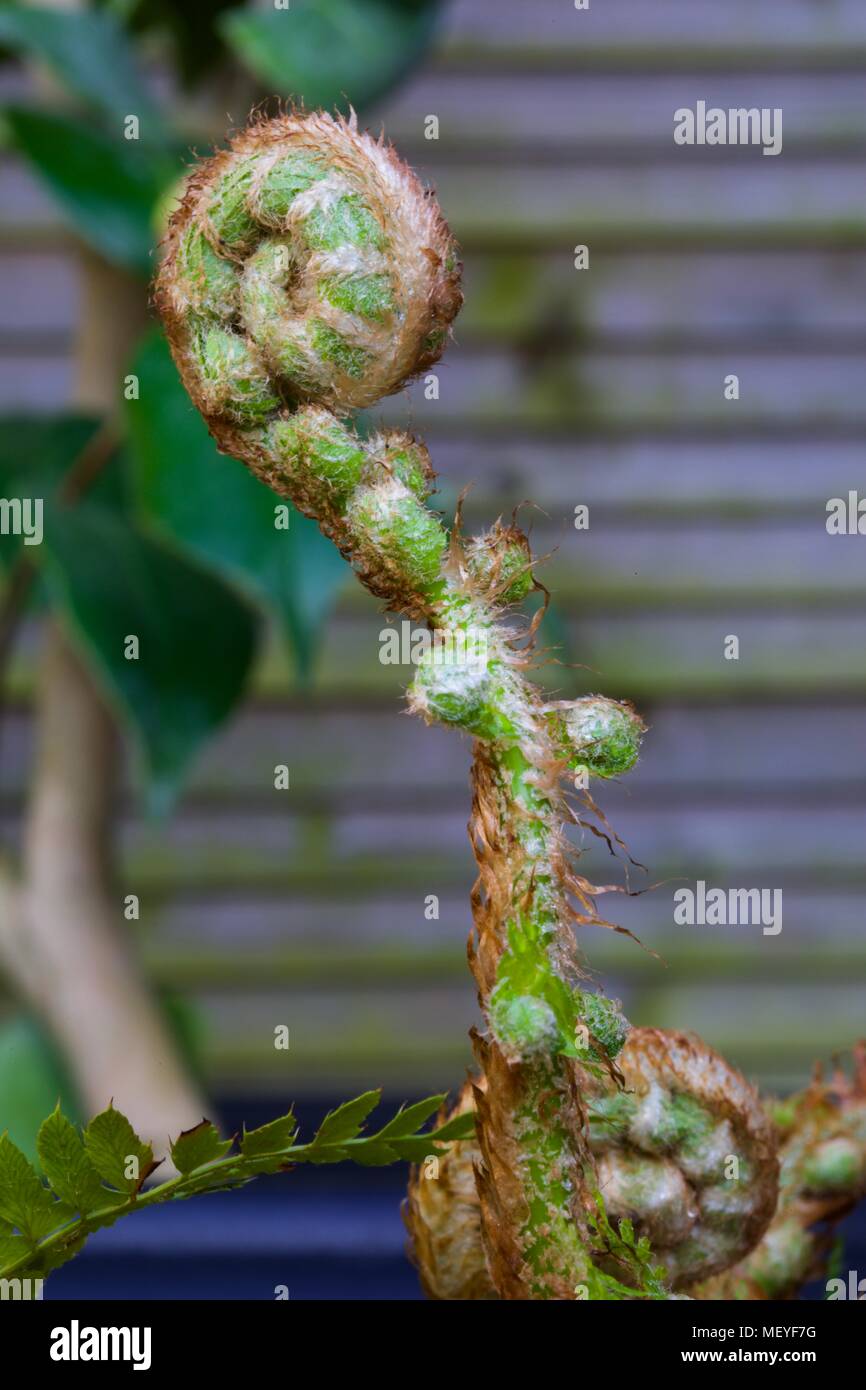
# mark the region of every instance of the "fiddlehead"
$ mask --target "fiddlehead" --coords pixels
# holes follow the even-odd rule
[[[436,361],[461,301],[457,253],[436,204],[388,147],[358,133],[354,125],[318,115],[258,122],[240,134],[229,149],[196,167],[171,226],[155,295],[184,384],[220,446],[315,519],[355,567],[368,589],[403,611],[426,617],[439,592],[447,536],[438,518],[424,506],[433,478],[425,446],[396,430],[363,443],[342,417],[401,388],[408,378]]]
[[[596,777],[621,775],[636,761],[643,725],[630,706],[598,697],[548,704],[526,676],[532,635],[506,612],[534,587],[529,542],[513,523],[466,542],[426,506],[434,477],[424,444],[397,430],[362,440],[344,417],[399,389],[438,358],[461,300],[456,249],[435,202],[389,147],[326,115],[291,115],[252,124],[226,150],[196,168],[170,229],[155,294],[185,386],[220,446],[317,522],[386,607],[427,622],[439,639],[417,669],[408,695],[411,710],[474,737],[472,843],[480,870],[472,901],[475,930],[468,950],[486,1026],[474,1039],[480,1078],[460,1104],[476,1108],[478,1142],[456,1145],[443,1186],[413,1184],[408,1219],[428,1289],[439,1296],[542,1298],[664,1296],[643,1246],[614,1231],[605,1214],[633,1217],[654,1242],[672,1284],[704,1279],[740,1259],[758,1241],[774,1210],[777,1172],[774,1132],[747,1083],[708,1048],[681,1035],[630,1029],[615,1004],[588,990],[575,953],[571,924],[599,922],[591,886],[576,870],[564,827],[577,819],[561,785],[565,772],[579,768]],[[724,1188],[723,1163],[733,1156],[747,1175],[738,1189]]]
[[[436,205],[390,148],[329,116],[288,116],[250,126],[226,151],[196,168],[171,228],[155,294],[184,383],[220,445],[317,521],[353,565],[363,582],[390,607],[423,619],[445,639],[418,668],[409,696],[413,710],[471,733],[477,740],[473,837],[482,875],[474,904],[479,935],[472,962],[483,1004],[495,1021],[490,1038],[477,1041],[487,1071],[502,1073],[481,1126],[492,1171],[511,1153],[510,1179],[486,1186],[492,1260],[502,1268],[503,1290],[518,1296],[569,1296],[589,1272],[583,1216],[592,1169],[577,1084],[574,1033],[582,1006],[569,929],[569,890],[577,892],[587,921],[595,915],[584,885],[571,874],[562,831],[566,810],[557,777],[573,741],[560,708],[547,708],[522,673],[513,630],[498,621],[505,605],[524,595],[533,583],[528,543],[516,528],[499,526],[464,549],[425,505],[433,477],[424,445],[397,431],[363,442],[342,417],[392,391],[437,359],[461,301],[457,253]],[[591,730],[577,742],[590,759],[597,739]]]
[[[805,1282],[820,1275],[826,1267],[836,1225],[866,1194],[866,1042],[855,1045],[850,1076],[839,1068],[829,1083],[818,1074],[804,1092],[769,1107],[780,1133],[780,1189],[777,1210],[762,1239],[739,1264],[691,1290],[700,1299],[790,1299]]]

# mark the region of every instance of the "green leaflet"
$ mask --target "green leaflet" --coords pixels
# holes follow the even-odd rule
[[[375,1090],[366,1093],[328,1113],[317,1134],[311,1148],[319,1149],[356,1138],[360,1132],[365,1120],[381,1099],[381,1091]]]
[[[136,1193],[156,1166],[151,1146],[140,1140],[126,1117],[111,1105],[92,1120],[84,1133],[84,1146],[88,1156],[100,1177],[120,1192]]]
[[[380,1132],[380,1137],[397,1139],[414,1135],[418,1129],[442,1104],[446,1097],[442,1095],[429,1097],[408,1107],[402,1107],[395,1116]]]
[[[252,1131],[244,1130],[240,1143],[241,1153],[250,1158],[274,1154],[290,1146],[297,1131],[297,1124],[291,1111],[287,1115],[278,1118]],[[282,1162],[281,1157],[276,1163],[277,1168]]]
[[[185,1175],[204,1165],[224,1157],[232,1146],[232,1140],[221,1140],[215,1126],[204,1118],[198,1125],[182,1133],[172,1145],[170,1150],[173,1163],[179,1172]]]
[[[87,1153],[76,1127],[62,1113],[58,1104],[57,1108],[41,1125],[37,1140],[37,1149],[43,1173],[58,1196],[74,1210],[84,1215],[96,1210],[104,1203],[105,1192],[100,1175]]]
[[[437,1141],[442,1142],[470,1139],[475,1131],[475,1117],[473,1112],[465,1112],[455,1116],[435,1131]]]
[[[0,1139],[0,1218],[10,1226],[16,1228],[27,1244],[34,1245],[69,1217],[68,1208],[61,1208],[25,1156],[5,1133]]]
[[[441,1142],[470,1136],[474,1118],[468,1113],[426,1134],[419,1132],[425,1121],[441,1106],[444,1096],[434,1096],[402,1109],[375,1134],[362,1135],[363,1124],[380,1099],[380,1091],[370,1091],[331,1111],[309,1143],[299,1144],[292,1111],[253,1131],[243,1131],[237,1152],[232,1139],[223,1139],[207,1119],[181,1134],[169,1147],[178,1175],[148,1188],[143,1185],[160,1164],[134,1131],[127,1118],[112,1106],[91,1120],[82,1136],[57,1107],[40,1127],[37,1146],[46,1180],[41,1179],[26,1158],[5,1134],[0,1140],[0,1277],[31,1274],[44,1276],[77,1254],[91,1232],[131,1212],[167,1201],[241,1186],[262,1173],[272,1173],[304,1162],[331,1163],[348,1159],[362,1166],[377,1166],[401,1160],[419,1162],[431,1154],[442,1154]]]

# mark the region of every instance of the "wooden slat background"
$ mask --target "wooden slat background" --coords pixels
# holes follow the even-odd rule
[[[549,679],[562,694],[594,689],[639,700],[651,727],[640,769],[600,799],[651,878],[784,890],[784,931],[765,938],[757,927],[676,928],[670,882],[645,895],[614,901],[613,913],[667,960],[666,966],[622,937],[593,929],[581,944],[635,1021],[696,1028],[767,1085],[790,1086],[805,1078],[811,1061],[864,1032],[864,754],[866,750],[866,540],[826,536],[826,499],[864,486],[866,323],[866,6],[857,0],[595,0],[584,14],[564,0],[456,0],[436,55],[375,117],[435,186],[465,250],[467,304],[431,403],[417,387],[383,405],[383,417],[424,430],[440,473],[443,507],[472,479],[467,515],[474,525],[531,497],[543,511],[525,513],[557,599],[558,630],[578,668],[553,667]],[[275,645],[264,654],[250,700],[204,758],[172,823],[146,824],[130,799],[123,819],[124,891],[141,893],[140,943],[155,981],[196,998],[204,1014],[206,1066],[216,1087],[298,1094],[380,1082],[407,1090],[455,1084],[468,1057],[465,1033],[476,1012],[463,957],[472,867],[466,836],[468,744],[402,718],[398,701],[409,672],[377,662],[382,615],[350,586],[326,635],[315,694],[300,696]],[[59,216],[24,170],[8,158],[0,162],[0,347],[3,407],[57,409],[67,400],[78,288]],[[675,107],[708,104],[782,107],[785,152],[771,160],[755,149],[677,149],[671,136]],[[0,817],[14,832],[29,765],[31,638],[12,672],[16,701],[5,738]],[[612,866],[590,841],[585,870],[606,881]],[[290,1052],[274,1052],[269,1039],[279,1022],[291,1028]],[[272,790],[274,764],[290,765],[291,791]],[[740,402],[723,401],[723,377],[740,375]],[[726,634],[740,636],[740,662],[721,659]],[[573,247],[590,245],[591,270],[573,270]],[[590,506],[590,531],[573,531],[575,504]],[[426,895],[440,896],[440,920],[425,920]],[[424,140],[424,118],[439,116],[439,141]]]

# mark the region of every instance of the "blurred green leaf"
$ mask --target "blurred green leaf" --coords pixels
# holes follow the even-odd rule
[[[293,648],[299,676],[303,680],[309,679],[327,619],[333,608],[336,596],[346,582],[348,571],[345,561],[334,545],[323,536],[315,523],[293,509],[291,517],[291,543],[286,549],[279,566],[274,566],[272,594]]]
[[[140,380],[140,399],[126,403],[136,494],[145,515],[219,572],[246,585],[257,598],[272,605],[291,641],[301,675],[309,674],[320,632],[337,592],[346,579],[346,563],[313,523],[291,508],[288,530],[275,527],[276,509],[283,502],[233,459],[219,454],[198,412],[193,407],[179,379],[164,338],[158,332],[146,340],[130,369]]]
[[[99,417],[86,414],[66,414],[53,416],[13,414],[0,417],[0,473],[5,483],[6,477],[25,476],[29,478],[44,474],[54,486],[67,468],[79,454],[100,425]]]
[[[393,0],[367,0],[362,5],[355,0],[295,0],[288,9],[255,10],[239,9],[224,14],[218,26],[239,60],[269,87],[310,107],[365,106],[388,92],[425,52],[435,31],[439,7],[437,0],[423,0],[413,5]]]
[[[70,118],[19,107],[8,107],[4,114],[15,145],[59,202],[78,233],[110,261],[148,276],[154,237],[151,221],[152,210],[169,173],[169,159],[157,159],[137,142],[112,137]]]
[[[117,132],[121,135],[121,122],[129,114],[139,117],[142,139],[158,138],[163,131],[162,121],[141,79],[130,43],[115,15],[109,11],[95,12],[87,10],[69,12],[56,8],[23,7],[16,5],[0,9],[0,43],[17,53],[44,60],[66,88],[114,120]]]
[[[156,992],[156,1000],[163,1012],[168,1029],[176,1047],[189,1073],[199,1084],[202,1090],[208,1089],[204,1063],[205,1040],[209,1031],[206,1010],[201,1000],[180,993],[172,989],[161,987]]]
[[[96,504],[85,502],[73,508],[47,508],[42,560],[51,599],[71,623],[104,686],[131,723],[143,746],[153,809],[165,810],[199,747],[233,708],[243,690],[255,652],[256,624],[254,611],[235,590],[188,558]],[[128,637],[138,638],[138,659],[127,659]]]
[[[157,32],[161,37],[168,36],[173,46],[175,63],[184,82],[189,84],[201,78],[226,56],[221,36],[217,33],[216,19],[220,12],[234,5],[237,0],[97,0],[98,4],[107,5],[123,12],[124,19],[134,33]]]
[[[14,1141],[31,1160],[37,1160],[36,1136],[42,1117],[55,1106],[59,1097],[65,1110],[75,1116],[78,1110],[73,1103],[72,1088],[55,1045],[49,1040],[41,1026],[28,1017],[23,1016],[6,1023],[0,1030],[0,1127],[7,1130]]]
[[[549,601],[540,629],[541,637],[545,651],[549,651],[563,666],[572,666],[575,662],[575,650],[573,637],[559,604],[555,601]],[[531,596],[529,601],[530,609],[534,617],[534,612],[543,603],[543,595]]]
[[[84,447],[98,426],[98,421],[88,417],[31,417],[11,415],[0,419],[0,496],[10,504],[17,500],[30,507],[30,524],[36,521],[35,503],[46,499],[55,489],[60,478]],[[10,505],[8,526],[0,528],[0,569],[8,571],[24,542],[24,534],[13,524]],[[36,547],[30,544],[27,549],[35,551]]]

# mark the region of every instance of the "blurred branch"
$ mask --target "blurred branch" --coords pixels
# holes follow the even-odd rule
[[[25,997],[31,997],[36,987],[37,979],[32,953],[29,948],[20,889],[10,862],[4,857],[0,862],[0,959],[10,979]]]
[[[167,1129],[185,1128],[203,1112],[201,1098],[183,1073],[160,1011],[148,992],[124,933],[118,930],[122,901],[111,871],[111,844],[116,792],[117,734],[112,717],[68,640],[52,621],[47,630],[39,690],[39,741],[24,842],[24,879],[18,891],[6,887],[7,909],[0,938],[10,976],[53,1033],[69,1063],[83,1102],[89,1109],[103,1107],[115,1095],[144,1135],[162,1137]]]
[[[71,505],[78,501],[81,497],[96,480],[113,455],[120,442],[120,431],[116,421],[110,418],[101,425],[75,460],[62,481],[58,493],[60,502]]]
[[[27,555],[21,550],[12,565],[0,605],[0,696],[5,684],[6,668],[16,639],[22,616],[29,598],[36,572],[35,567]]]

